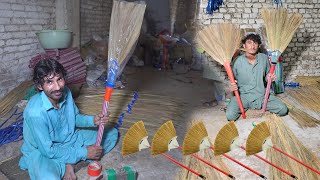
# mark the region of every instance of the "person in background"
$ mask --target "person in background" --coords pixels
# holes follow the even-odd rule
[[[245,110],[250,109],[262,109],[266,88],[267,80],[270,75],[273,82],[276,78],[275,74],[269,74],[270,66],[269,60],[267,55],[258,52],[259,48],[261,44],[261,39],[259,35],[255,34],[248,34],[242,41],[245,53],[237,58],[234,63],[232,68],[236,81],[235,83],[231,83],[230,88],[231,91],[237,90],[239,91],[242,103]],[[285,116],[288,112],[288,108],[281,100],[277,99],[274,95],[270,94],[267,105],[266,110],[276,114],[280,116]],[[241,114],[240,109],[236,100],[234,95],[227,107],[226,116],[228,121],[234,121],[238,119]]]
[[[77,179],[74,170],[74,165],[82,160],[99,160],[103,154],[109,152],[115,145],[118,139],[118,130],[112,127],[105,129],[104,137],[102,141],[102,147],[95,145],[97,130],[86,128],[89,127],[97,127],[101,122],[104,126],[108,122],[109,118],[101,114],[95,116],[91,116],[80,114],[78,109],[74,102],[70,89],[65,86],[65,82],[66,72],[61,64],[57,61],[53,59],[46,59],[37,63],[34,69],[33,80],[39,92],[30,99],[23,113],[24,118],[23,133],[24,142],[21,148],[22,156],[19,162],[20,169],[28,170],[31,180],[39,179],[54,180],[65,179],[72,180]]]

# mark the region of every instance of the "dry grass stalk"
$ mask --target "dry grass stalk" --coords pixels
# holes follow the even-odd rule
[[[234,54],[239,47],[241,39],[240,33],[240,29],[235,25],[230,23],[221,23],[219,24],[214,24],[207,26],[201,30],[198,34],[198,36],[197,40],[199,44],[199,46],[203,48],[213,59],[223,65],[226,61],[230,63]]]
[[[264,22],[266,28],[266,32],[268,43],[268,47],[272,50],[279,50],[282,54],[292,39],[293,36],[295,32],[301,23],[302,23],[303,19],[302,15],[298,13],[289,14],[287,10],[284,8],[280,8],[280,7],[276,9],[262,9],[261,15]]]
[[[283,98],[280,98],[282,102],[284,102],[287,106],[289,109],[289,114],[292,119],[296,121],[298,125],[302,128],[306,128],[315,127],[319,125],[320,124],[320,120],[318,120],[315,118],[311,116],[307,113],[299,109],[291,104]]]
[[[314,86],[307,86],[297,89],[288,89],[287,91],[288,95],[292,96],[294,98],[301,104],[305,107],[311,110],[316,112],[320,112],[320,105],[319,101],[320,93],[320,89]]]
[[[5,96],[0,100],[0,115],[2,116],[9,112],[19,101],[23,99],[26,94],[27,90],[32,86],[33,82],[31,81],[25,81],[12,90]]]
[[[296,81],[300,83],[301,86],[315,85],[319,85],[320,83],[320,77],[318,76],[298,76],[296,79]]]
[[[230,178],[200,161],[193,157],[189,155],[190,156],[184,156],[184,158],[183,163],[190,168],[198,172],[202,172],[200,173],[205,176],[208,180],[226,180],[230,179]],[[231,173],[220,157],[214,157],[211,149],[206,149],[197,153],[196,154],[196,155],[204,159],[210,163],[231,174]],[[178,180],[198,180],[199,178],[193,174],[184,169],[181,169],[175,179]]]
[[[266,119],[267,123],[270,130],[272,141],[276,147],[293,156],[305,163],[316,169],[320,169],[319,159],[310,151],[298,140],[294,134],[284,123],[281,118],[273,114]],[[310,170],[280,153],[270,148],[267,152],[267,157],[270,158],[271,162],[278,165],[281,165],[282,168],[294,173],[299,179],[317,180],[319,177],[316,173]],[[291,180],[292,178],[274,168],[271,168],[268,178],[277,180],[279,179],[284,180],[289,179]]]

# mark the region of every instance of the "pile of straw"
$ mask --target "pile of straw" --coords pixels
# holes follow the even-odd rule
[[[298,125],[302,128],[306,128],[315,127],[319,125],[320,124],[320,120],[318,120],[315,118],[311,116],[307,113],[303,111],[291,104],[284,98],[280,98],[282,102],[284,102],[287,106],[289,110],[289,115],[293,120],[297,122]]]
[[[316,169],[320,169],[320,162],[314,154],[310,151],[296,138],[294,134],[284,123],[282,119],[273,114],[273,115],[268,116],[267,120],[266,120],[270,130],[272,141],[274,146],[295,157],[305,163]],[[282,168],[294,173],[299,179],[303,179],[314,180],[319,179],[319,177],[316,173],[312,171],[292,160],[286,156],[270,148],[267,152],[267,157],[270,158],[271,162],[278,165],[281,165]],[[270,172],[269,179],[279,179],[284,180],[289,179],[291,180],[292,178],[274,168],[270,168]]]
[[[286,93],[294,98],[301,104],[305,107],[315,112],[320,112],[320,105],[319,100],[320,94],[320,90],[318,87],[314,86],[307,86],[297,89],[288,89]]]
[[[296,79],[296,81],[300,83],[301,86],[318,85],[319,87],[320,83],[320,77],[318,76],[298,76]]]
[[[206,179],[211,180],[215,180],[219,179],[223,180],[226,179],[226,180],[230,179],[230,178],[211,167],[202,162],[194,157],[190,155],[186,156],[184,156],[183,164],[200,173],[206,177]],[[221,158],[223,156],[215,157],[213,155],[213,151],[210,149],[206,149],[195,154],[198,156],[204,159],[210,163],[231,174],[230,172],[224,163]],[[175,178],[177,180],[195,180],[199,179],[198,176],[197,176],[190,172],[184,169],[181,169],[181,170]]]
[[[183,110],[185,103],[179,99],[176,99],[172,97],[155,95],[151,94],[141,93],[140,91],[139,96],[134,105],[132,105],[132,114],[127,114],[124,119],[125,122],[121,128],[126,129],[128,128],[136,122],[143,119],[145,125],[148,130],[152,129],[156,129],[169,119],[174,121],[182,116]],[[91,115],[97,114],[101,112],[101,103],[103,99],[105,93],[105,89],[82,88],[79,97],[75,101],[81,113]],[[109,108],[111,121],[115,123],[118,119],[122,113],[127,111],[127,105],[130,104],[133,99],[133,92],[129,92],[120,90],[114,90],[113,94],[110,101],[110,106]]]
[[[33,85],[32,81],[24,81],[18,86],[9,92],[5,97],[0,100],[0,115],[2,116],[9,112],[19,101],[23,99],[26,94],[27,90]]]

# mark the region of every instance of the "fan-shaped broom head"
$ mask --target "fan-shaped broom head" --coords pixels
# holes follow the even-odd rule
[[[265,121],[260,123],[256,126],[253,129],[250,133],[247,139],[246,144],[246,155],[252,155],[258,153],[271,147],[272,145],[271,139],[270,137],[271,135],[267,124]]]
[[[287,10],[287,9],[278,7],[280,8],[274,9],[262,9],[261,16],[264,21],[264,22],[266,29],[266,33],[268,45],[268,47],[272,53],[272,62],[276,63],[279,57],[284,51],[288,45],[290,43],[295,32],[301,23],[302,23],[303,19],[302,15],[298,13],[289,14]]]
[[[234,122],[232,121],[221,128],[216,137],[214,144],[214,155],[217,156],[228,152],[235,148],[239,147],[239,141],[238,143],[239,135],[239,134]]]
[[[143,149],[151,147],[147,139],[148,137],[147,132],[144,125],[143,121],[139,121],[130,127],[124,137],[122,145],[122,155],[129,155],[133,153],[135,153],[142,150]]]
[[[211,144],[209,139],[207,130],[206,130],[205,126],[202,121],[195,123],[188,131],[184,139],[183,144],[183,155],[187,155],[198,152],[199,151],[205,149],[210,148]]]
[[[169,121],[165,123],[158,129],[153,138],[151,147],[152,151],[151,150],[152,155],[156,155],[164,153],[171,150],[172,149],[179,147],[179,145],[177,141],[177,138],[176,131],[172,122],[173,121]]]
[[[240,45],[241,38],[240,31],[239,27],[233,24],[229,23],[220,23],[218,24],[212,24],[203,28],[198,34],[197,39],[198,45],[202,48],[216,61],[223,65],[226,62],[230,63],[234,54],[238,49]]]

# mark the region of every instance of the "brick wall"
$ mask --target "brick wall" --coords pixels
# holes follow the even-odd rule
[[[0,0],[0,98],[2,97],[23,81],[31,78],[31,72],[28,67],[29,61],[34,55],[42,51],[42,49],[35,34],[35,32],[45,29],[50,29],[55,28],[55,0],[34,0],[30,1],[20,0]]]
[[[320,9],[320,0],[287,0],[282,4],[291,12],[298,12],[302,14],[304,18],[304,20],[297,31],[288,47],[283,54],[284,60],[284,70],[286,81],[292,81],[297,75],[310,76],[320,76]],[[192,12],[199,12],[196,15],[195,25],[202,26],[213,23],[224,22],[228,21],[234,23],[239,24],[241,28],[250,28],[261,29],[263,26],[263,21],[260,16],[261,8],[269,8],[273,7],[273,1],[267,0],[232,0],[224,1],[224,3],[218,11],[215,11],[213,15],[208,15],[203,12],[203,9],[207,7],[208,0],[201,0],[198,4],[193,2],[191,9],[195,9],[197,6],[197,10]],[[213,62],[213,66],[216,66],[217,74],[220,74],[221,78],[225,78],[226,74],[219,64]],[[180,10],[186,9],[185,5],[190,0],[179,0]],[[185,22],[178,22],[181,24],[194,20],[189,18],[191,18],[192,11],[186,11],[189,12]]]
[[[80,22],[81,30],[81,40],[80,38],[81,44],[83,44],[89,41],[92,37],[92,35],[98,35],[102,37],[103,38],[107,36],[109,31],[110,22],[112,7],[112,0],[89,0],[91,1],[82,0],[80,6],[80,14],[81,18]]]

